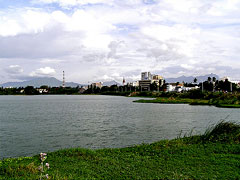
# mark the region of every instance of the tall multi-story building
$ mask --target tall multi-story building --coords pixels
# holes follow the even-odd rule
[[[150,72],[142,72],[141,75],[141,80],[152,80],[152,76]]]
[[[139,82],[139,86],[142,92],[143,91],[150,91],[150,88],[152,83],[156,83],[157,87],[158,85],[158,89],[159,91],[159,86],[162,86],[164,81],[163,77],[159,75],[153,75],[149,72],[142,72],[141,75],[141,80]]]

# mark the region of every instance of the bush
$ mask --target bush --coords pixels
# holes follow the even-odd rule
[[[203,142],[204,141],[219,142],[232,142],[239,143],[240,141],[240,125],[237,123],[221,121],[216,125],[212,127],[207,129],[205,133],[202,137]]]

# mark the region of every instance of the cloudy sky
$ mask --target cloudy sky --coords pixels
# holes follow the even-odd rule
[[[228,76],[232,79],[240,79],[240,0],[111,0],[0,0],[0,83],[11,81],[20,81],[30,79],[34,77],[52,76],[62,80],[62,71],[65,71],[67,81],[82,83],[97,81],[115,80],[121,82],[123,77],[130,81],[139,79],[141,71],[148,71],[168,77],[177,77],[182,75],[193,76],[215,73],[220,76]]]

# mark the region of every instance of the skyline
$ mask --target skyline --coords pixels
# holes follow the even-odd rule
[[[239,47],[240,39],[240,0],[203,1],[197,0],[163,0],[159,1],[149,0],[131,0],[127,1],[101,0],[13,0],[9,2],[0,0],[0,84],[10,81],[28,80],[35,77],[52,76],[61,79],[63,70],[67,73],[67,81],[83,83],[90,81],[114,80],[120,82],[123,77],[132,81],[138,80],[141,72],[147,71],[167,77],[190,76],[197,76],[212,73],[222,76],[228,76],[232,79],[239,79],[240,75]]]

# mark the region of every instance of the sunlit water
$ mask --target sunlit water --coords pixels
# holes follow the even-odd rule
[[[240,109],[229,109],[206,106],[193,106],[181,104],[176,105],[164,104],[148,104],[134,103],[132,101],[140,98],[129,98],[125,97],[85,95],[77,96],[63,95],[59,96],[55,95],[47,96],[0,96],[0,158],[35,155],[41,152],[45,152],[57,150],[64,148],[76,147],[91,148],[124,147],[144,143],[149,143],[164,139],[169,139],[176,138],[183,130],[182,134],[188,133],[193,129],[194,134],[203,133],[208,126],[226,118],[226,120],[239,122]]]

